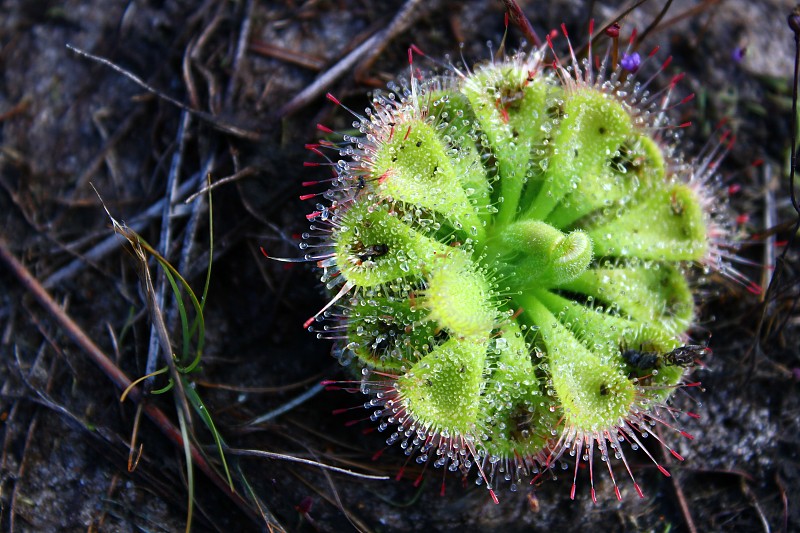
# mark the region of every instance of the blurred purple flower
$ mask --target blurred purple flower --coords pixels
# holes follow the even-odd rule
[[[641,63],[641,56],[635,52],[631,54],[625,54],[620,61],[622,68],[626,70],[631,72],[635,72],[639,67]]]

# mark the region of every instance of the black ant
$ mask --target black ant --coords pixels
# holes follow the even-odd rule
[[[641,345],[639,350],[627,348],[623,348],[621,351],[621,355],[628,366],[635,369],[644,370],[654,369],[661,366],[661,355],[656,352],[651,352],[641,351]]]
[[[388,244],[379,243],[365,247],[361,250],[356,255],[359,261],[359,264],[365,261],[380,257],[386,255],[389,250]]]
[[[693,366],[697,360],[707,354],[709,350],[706,346],[700,345],[688,345],[680,346],[668,352],[662,354],[657,352],[649,351],[642,351],[641,346],[639,350],[623,347],[620,354],[630,368],[641,370],[646,370],[657,369],[663,366],[679,366],[685,368]]]
[[[663,355],[664,364],[667,366],[680,366],[686,368],[694,365],[696,361],[709,353],[710,351],[708,347],[703,345],[685,345],[676,348],[669,352]]]

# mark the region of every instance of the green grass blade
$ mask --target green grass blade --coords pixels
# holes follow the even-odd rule
[[[173,388],[174,384],[174,382],[170,379],[168,384],[162,388],[161,389],[153,390],[149,393],[155,395],[156,395],[165,393],[169,391]]]
[[[191,529],[193,515],[194,495],[193,463],[191,455],[191,447],[185,419],[181,407],[176,403],[176,410],[178,417],[186,463],[188,493],[186,531],[188,533]]]
[[[168,269],[159,261],[169,282],[178,306],[179,314],[181,322],[182,338],[182,342],[183,346],[180,361],[184,361],[188,360],[190,352],[190,338],[188,320],[185,305],[184,305],[182,292],[176,282],[174,277]]]
[[[214,240],[213,209],[212,194],[210,188],[210,174],[207,179],[209,188],[208,195],[209,217],[208,216],[209,226],[209,258],[204,287],[200,302],[201,306],[201,310],[203,310],[206,302],[210,283],[213,260]]]
[[[195,389],[186,381],[184,381],[184,390],[189,401],[192,406],[211,433],[214,439],[228,483],[232,491],[236,491],[235,490],[231,475],[224,452],[224,448],[225,444],[223,439],[216,428],[210,414]]]

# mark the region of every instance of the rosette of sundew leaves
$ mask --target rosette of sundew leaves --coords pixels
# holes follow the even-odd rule
[[[574,461],[572,498],[581,462],[587,465],[595,500],[593,462],[602,461],[620,498],[612,462],[621,463],[640,497],[624,448],[642,449],[664,474],[669,474],[642,442],[656,440],[680,459],[656,428],[690,437],[681,427],[683,413],[669,402],[675,390],[688,385],[683,375],[705,348],[686,344],[694,320],[693,271],[713,268],[733,278],[737,275],[725,258],[733,246],[713,170],[726,148],[724,138],[693,162],[682,161],[675,147],[677,126],[669,118],[677,76],[662,89],[653,89],[655,74],[642,81],[636,74],[646,63],[629,46],[616,66],[616,40],[605,54],[578,60],[570,45],[570,61],[561,62],[548,46],[470,68],[449,65],[444,74],[425,77],[412,66],[409,82],[375,94],[364,114],[351,111],[358,134],[338,134],[320,125],[329,138],[309,147],[326,158],[334,176],[325,198],[308,217],[312,224],[301,245],[306,260],[317,261],[333,299],[305,325],[322,338],[336,338],[335,355],[361,368],[361,391],[372,396],[365,404],[389,445],[396,443],[415,461],[466,474],[476,470],[475,481],[488,487],[494,500],[497,485],[518,486]]]

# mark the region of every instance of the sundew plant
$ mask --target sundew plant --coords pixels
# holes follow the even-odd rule
[[[687,414],[670,404],[675,391],[690,385],[685,374],[707,350],[687,335],[696,321],[694,292],[703,274],[712,271],[740,280],[729,261],[735,245],[714,169],[729,145],[725,134],[691,162],[682,158],[671,110],[689,99],[673,96],[680,74],[659,87],[669,60],[657,65],[657,53],[642,57],[633,50],[634,37],[620,50],[613,27],[581,60],[570,45],[563,61],[554,51],[555,31],[542,47],[469,67],[448,62],[435,76],[421,73],[412,60],[409,79],[375,95],[363,114],[352,111],[356,134],[338,133],[320,125],[327,138],[310,147],[334,173],[323,199],[307,217],[312,223],[301,244],[307,261],[316,261],[333,299],[304,326],[335,342],[335,355],[361,369],[360,390],[370,398],[365,405],[389,445],[396,443],[415,462],[472,476],[497,501],[495,489],[507,485],[511,490],[569,465],[574,499],[580,464],[587,465],[593,500],[595,467],[608,473],[618,499],[622,497],[616,477],[624,471],[641,497],[629,460],[630,450],[641,450],[667,476],[649,440],[681,458],[669,445],[675,433],[692,438],[682,427]]]

